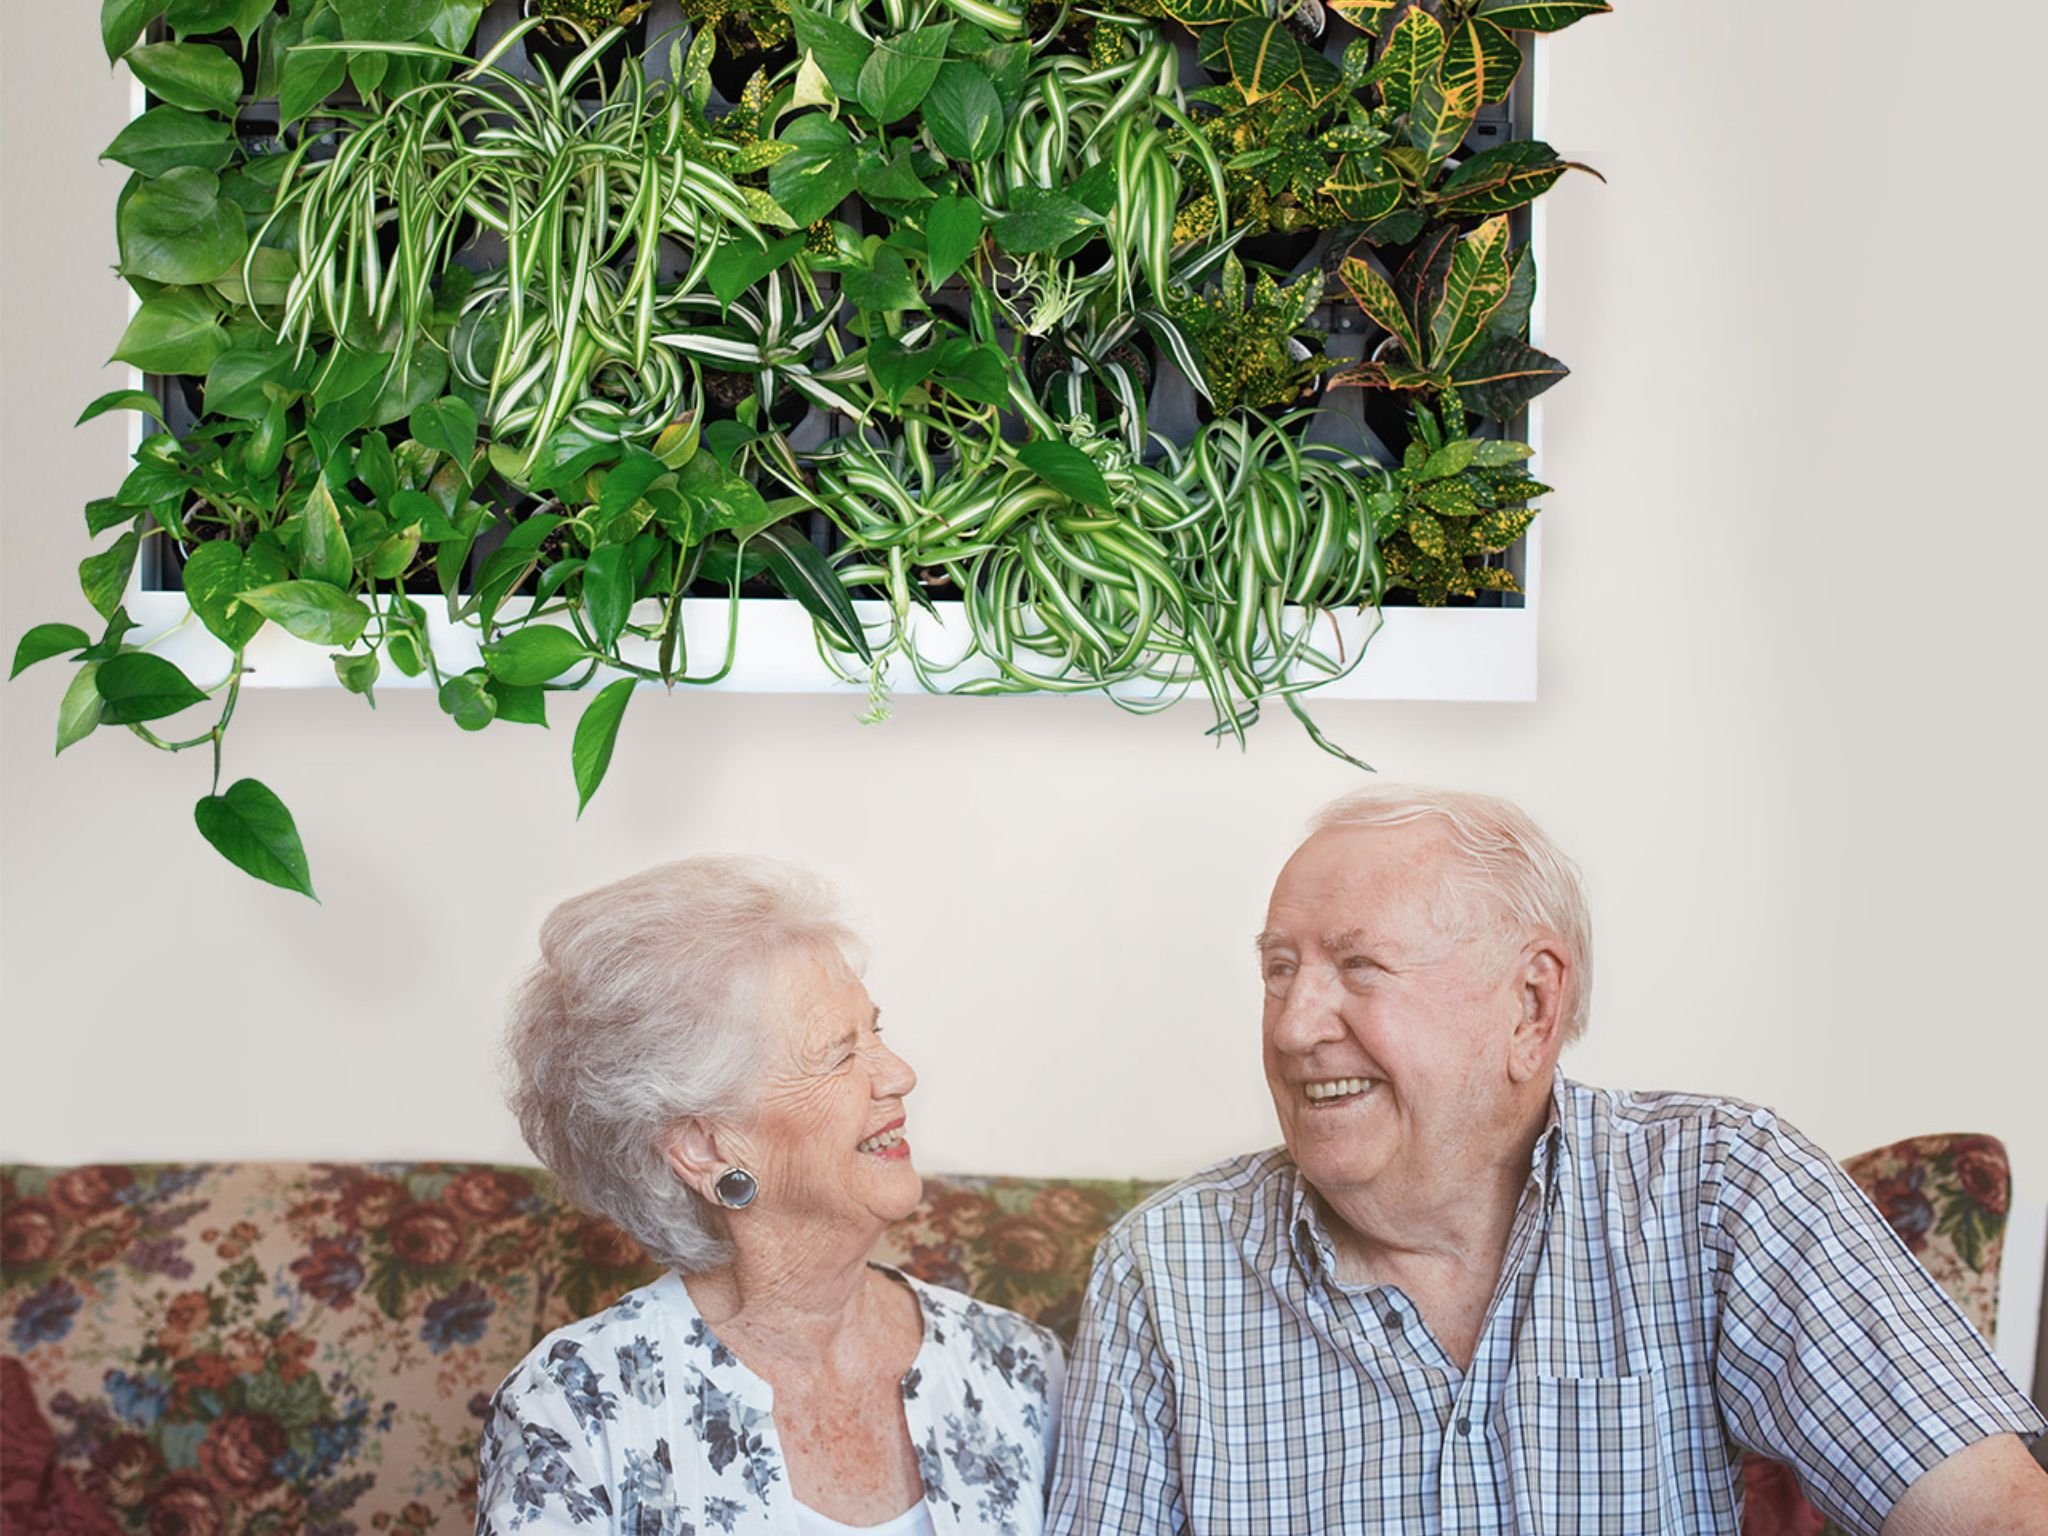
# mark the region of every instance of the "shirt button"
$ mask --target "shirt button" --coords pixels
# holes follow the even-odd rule
[[[1460,1416],[1456,1424],[1456,1431],[1461,1436],[1469,1436],[1471,1429],[1471,1425],[1469,1417]]]
[[[1398,1331],[1404,1327],[1404,1317],[1398,1310],[1390,1309],[1383,1315],[1383,1322],[1386,1328]]]

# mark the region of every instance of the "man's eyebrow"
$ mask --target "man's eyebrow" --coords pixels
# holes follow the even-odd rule
[[[1333,953],[1354,950],[1364,947],[1365,931],[1357,927],[1324,935],[1321,941],[1324,950]]]
[[[1289,942],[1283,934],[1275,930],[1267,929],[1254,936],[1253,946],[1256,951],[1263,954],[1275,949],[1284,947]]]

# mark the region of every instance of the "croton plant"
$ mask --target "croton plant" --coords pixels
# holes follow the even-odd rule
[[[1285,703],[1357,664],[1327,638],[1331,611],[1514,590],[1502,554],[1534,516],[1520,413],[1565,370],[1527,339],[1537,277],[1520,211],[1573,167],[1538,141],[1479,142],[1521,73],[1529,38],[1610,8],[1603,0],[1141,0],[1092,8],[1027,0],[335,0],[103,0],[102,41],[150,96],[104,153],[133,172],[115,208],[121,273],[140,301],[115,355],[152,378],[86,407],[146,417],[132,472],[84,515],[98,548],[79,567],[98,630],[44,623],[20,639],[14,667],[68,657],[58,751],[106,725],[213,762],[197,825],[218,851],[258,878],[312,894],[291,814],[264,783],[220,772],[252,641],[269,625],[330,651],[339,685],[370,700],[385,669],[429,681],[456,727],[544,723],[551,693],[593,687],[571,753],[579,810],[598,786],[638,684],[707,684],[730,669],[741,596],[781,593],[809,610],[826,663],[882,698],[892,664],[933,688],[978,692],[1101,690],[1141,711],[1201,690],[1219,732],[1240,738],[1268,700]],[[194,678],[139,638],[122,602],[144,553],[225,651],[219,675]],[[735,616],[722,655],[689,655],[680,614],[685,597],[724,599]],[[426,604],[476,635],[461,662],[437,655]],[[917,620],[942,601],[961,617],[938,655]]]

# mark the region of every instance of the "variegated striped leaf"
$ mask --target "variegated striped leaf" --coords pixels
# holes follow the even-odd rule
[[[1497,26],[1507,29],[1548,33],[1558,31],[1588,16],[1608,12],[1613,8],[1607,0],[1495,0],[1483,6],[1479,14]]]
[[[1426,360],[1416,330],[1387,280],[1364,258],[1350,255],[1340,266],[1340,279],[1365,314],[1400,342],[1409,360],[1419,365]]]
[[[1445,33],[1436,18],[1418,8],[1411,8],[1401,17],[1389,39],[1378,67],[1383,103],[1397,114],[1410,111],[1424,85],[1437,79],[1446,44]]]
[[[1425,360],[1440,369],[1451,369],[1486,331],[1488,320],[1505,299],[1510,288],[1509,233],[1506,216],[1494,216],[1459,242],[1446,278],[1443,297],[1430,319],[1430,352]]]

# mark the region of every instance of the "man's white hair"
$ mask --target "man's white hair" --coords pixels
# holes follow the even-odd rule
[[[824,943],[857,967],[861,953],[831,884],[805,869],[761,857],[705,856],[664,864],[564,901],[546,918],[540,933],[541,958],[517,986],[510,1002],[506,1044],[511,1078],[508,1099],[528,1144],[573,1203],[615,1221],[656,1259],[690,1274],[723,1261],[731,1253],[722,1216],[674,1174],[665,1154],[669,1132],[688,1117],[744,1117],[756,1102],[763,1067],[773,1040],[774,978],[793,953]]]
[[[1390,784],[1352,792],[1328,804],[1312,819],[1311,831],[1357,828],[1395,828],[1426,822],[1436,825],[1454,858],[1444,873],[1443,898],[1469,932],[1491,925],[1500,936],[1520,942],[1536,931],[1552,933],[1565,944],[1569,961],[1560,1035],[1567,1045],[1584,1033],[1590,1014],[1592,974],[1591,918],[1579,869],[1522,809],[1503,799],[1481,794]]]

